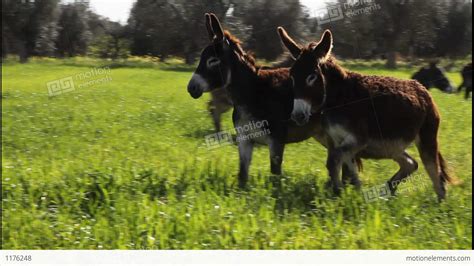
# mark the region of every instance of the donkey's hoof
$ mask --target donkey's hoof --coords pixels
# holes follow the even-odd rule
[[[343,187],[347,187],[349,185],[353,186],[357,189],[361,189],[362,184],[360,180],[359,179],[351,178],[344,178],[343,181]]]
[[[355,189],[357,190],[361,190],[362,188],[362,184],[359,180],[359,182],[351,182],[351,185],[354,186]]]
[[[239,176],[238,182],[239,188],[240,189],[245,190],[247,188],[248,182],[248,177]]]
[[[329,190],[332,190],[333,192],[336,196],[340,196],[342,191],[342,184],[335,184],[330,180],[325,184],[325,188]]]
[[[281,170],[279,170],[273,171],[272,169],[271,173],[272,175],[277,176],[282,176],[283,174]]]
[[[342,190],[341,186],[333,186],[333,192],[336,196],[340,196],[342,192]]]
[[[437,193],[438,201],[439,203],[443,203],[446,199],[446,191],[444,188],[443,191]]]
[[[398,190],[397,186],[394,186],[390,183],[392,182],[387,182],[387,187],[389,188],[390,194],[391,197],[395,197],[397,194],[397,190]]]
[[[324,188],[327,190],[332,189],[333,186],[331,181],[330,180],[328,181],[324,184]]]

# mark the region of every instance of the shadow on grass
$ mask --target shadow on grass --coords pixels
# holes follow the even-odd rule
[[[211,135],[216,134],[215,130],[211,129],[199,128],[194,131],[184,134],[184,137],[191,138],[204,141],[206,137]]]
[[[215,130],[209,129],[205,129],[201,128],[192,132],[184,134],[183,136],[187,138],[191,138],[203,142],[201,143],[205,143],[207,138],[211,138],[217,134]],[[254,147],[255,149],[259,149],[267,147],[267,145],[265,144],[259,143],[255,143]],[[238,138],[236,134],[232,134],[232,140],[233,140],[232,144],[237,147],[238,145],[237,141],[234,141]],[[228,146],[227,143],[223,143],[222,146]],[[224,131],[227,132],[229,131]]]
[[[280,213],[289,212],[294,210],[303,211],[310,211],[316,208],[315,198],[324,194],[324,187],[319,187],[316,181],[319,178],[315,176],[306,176],[300,179],[295,179],[284,176],[271,176],[267,178],[266,187],[272,191],[272,197],[276,200],[275,207],[275,211]]]

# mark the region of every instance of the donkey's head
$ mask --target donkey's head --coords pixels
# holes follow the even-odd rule
[[[428,89],[435,87],[446,93],[453,93],[454,89],[451,83],[447,77],[444,70],[438,66],[436,62],[432,62],[428,67],[424,67],[413,76],[413,80],[414,79],[418,81]]]
[[[327,30],[323,35],[320,41],[311,43],[305,49],[294,42],[283,28],[279,26],[278,30],[281,40],[296,60],[290,72],[291,78],[293,82],[293,89],[295,98],[294,107],[292,114],[292,119],[299,124],[307,124],[312,114],[322,107],[326,101],[326,82],[322,71],[321,66],[330,56],[333,44],[333,40],[331,32]]]
[[[216,15],[205,13],[205,20],[210,42],[210,44],[202,50],[200,61],[197,68],[188,85],[188,91],[192,97],[196,99],[202,96],[203,92],[208,92],[218,88],[227,87],[231,82],[231,63],[234,57],[239,54],[245,55],[238,40],[233,37],[230,33],[224,31],[219,20]]]

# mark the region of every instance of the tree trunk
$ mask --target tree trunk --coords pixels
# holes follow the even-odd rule
[[[25,42],[21,41],[19,43],[19,48],[18,52],[20,60],[20,63],[27,63],[29,58],[29,57]]]
[[[9,45],[6,39],[6,36],[2,36],[2,59],[6,59],[9,53]]]
[[[397,53],[392,51],[391,51],[387,53],[387,58],[386,67],[390,69],[396,69],[397,67]]]
[[[188,52],[187,54],[186,52],[185,59],[185,63],[188,65],[192,65],[196,62],[196,58],[194,52]]]
[[[193,41],[184,49],[186,49],[185,56],[185,62],[187,65],[191,65],[195,64],[197,55],[196,52],[198,49],[198,45]]]
[[[114,60],[118,59],[118,58],[120,54],[120,39],[116,37],[112,37],[114,38],[114,44],[113,42],[114,49],[113,47],[114,53],[113,51],[112,59]]]

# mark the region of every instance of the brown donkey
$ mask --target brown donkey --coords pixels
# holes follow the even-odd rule
[[[416,142],[421,158],[432,181],[439,200],[444,200],[446,193],[446,183],[453,180],[447,170],[447,165],[439,150],[438,133],[440,122],[440,115],[437,107],[426,88],[416,81],[406,81],[388,77],[368,76],[346,70],[339,66],[331,54],[333,39],[331,32],[326,30],[319,43],[311,43],[307,48],[302,48],[291,39],[281,26],[279,32],[283,42],[297,60],[289,73],[293,81],[295,101],[292,117],[300,123],[306,123],[314,115],[322,115],[323,130],[329,144],[327,166],[334,190],[338,192],[341,185],[339,178],[341,165],[358,154],[363,158],[374,159],[392,159],[399,164],[400,169],[387,183],[393,194],[401,182],[417,170],[418,164],[406,151],[410,144]]]
[[[290,118],[293,107],[293,94],[289,72],[289,68],[267,69],[257,66],[253,57],[243,51],[239,41],[228,32],[224,32],[218,18],[213,14],[206,14],[206,23],[211,43],[203,50],[199,64],[188,85],[188,91],[195,100],[214,88],[225,88],[229,91],[234,107],[233,120],[237,133],[240,163],[239,178],[239,185],[244,188],[248,180],[249,168],[255,143],[264,143],[269,145],[270,151],[271,172],[279,176],[282,172],[281,167],[285,144],[299,142],[314,137],[324,145],[324,139],[320,137],[320,125],[318,117],[314,116],[307,125],[298,126]],[[357,168],[358,160],[350,160],[344,167],[345,172],[343,176],[348,178],[351,183],[358,185],[358,177]],[[264,124],[265,128],[257,128],[257,133],[252,125]],[[249,134],[257,137],[248,138]],[[241,130],[246,128],[250,130]],[[264,135],[260,134],[264,131]]]

